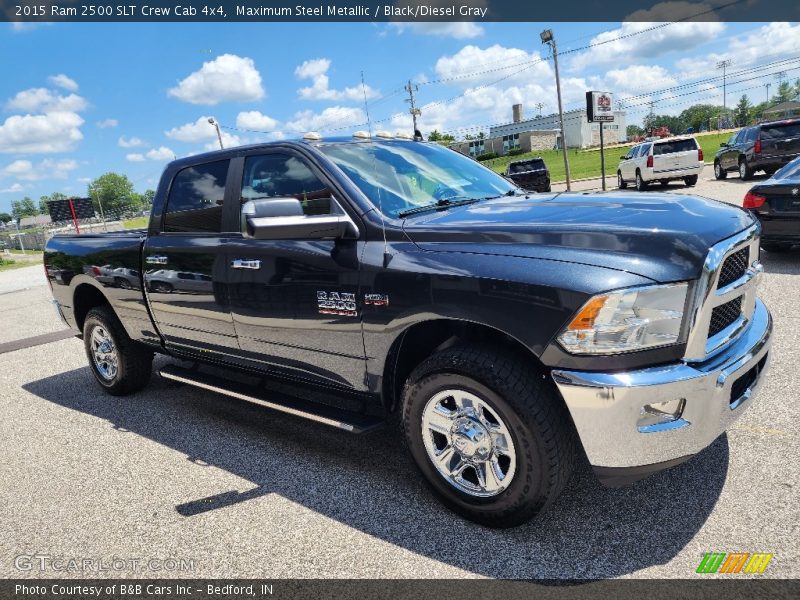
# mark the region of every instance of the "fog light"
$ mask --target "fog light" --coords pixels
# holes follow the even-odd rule
[[[670,401],[643,405],[641,412],[641,416],[637,424],[638,430],[645,433],[661,431],[678,428],[688,425],[689,423],[681,419],[686,403],[685,399],[679,399]]]

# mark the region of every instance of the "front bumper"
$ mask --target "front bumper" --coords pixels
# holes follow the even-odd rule
[[[624,473],[645,475],[685,460],[709,445],[735,421],[750,405],[768,367],[772,328],[772,319],[765,305],[758,299],[750,324],[738,339],[720,353],[702,363],[678,363],[626,372],[606,373],[554,370],[552,375],[568,407],[588,458],[601,479],[611,484],[624,481]],[[681,400],[685,401],[683,411],[677,420],[653,426],[644,426],[644,405]]]

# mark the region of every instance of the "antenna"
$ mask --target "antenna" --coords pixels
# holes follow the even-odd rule
[[[382,208],[382,194],[379,186],[376,186],[378,197],[379,210],[381,219],[381,225],[384,245],[383,260],[383,267],[386,268],[391,260],[392,256],[389,252],[386,233],[385,218]],[[364,79],[364,74],[362,69],[361,74],[361,82],[364,99],[364,106],[367,120],[368,130],[371,138],[372,134],[371,123],[369,114],[366,89],[366,85]],[[373,153],[373,171],[375,171],[376,161],[377,160],[374,151]]]

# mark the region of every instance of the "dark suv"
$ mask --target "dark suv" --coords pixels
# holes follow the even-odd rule
[[[533,158],[511,162],[508,166],[505,176],[519,186],[527,191],[542,192],[551,192],[551,187],[549,170],[541,157]]]
[[[780,121],[768,122],[744,128],[737,133],[732,135],[728,142],[722,143],[716,154],[714,162],[714,171],[716,179],[725,179],[729,171],[738,171],[741,178],[745,180],[751,178],[756,171],[764,170],[769,176],[800,154],[800,119],[789,119]]]

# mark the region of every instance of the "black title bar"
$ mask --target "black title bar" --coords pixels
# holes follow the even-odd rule
[[[567,2],[548,2],[531,0],[238,0],[0,0],[0,19],[4,21],[29,22],[318,22],[381,22],[392,21],[415,22],[445,21],[504,22],[607,22],[630,21],[646,22],[703,21],[734,21],[747,22],[800,20],[800,2],[793,0],[690,0],[679,2],[667,2],[660,0],[571,0]]]

